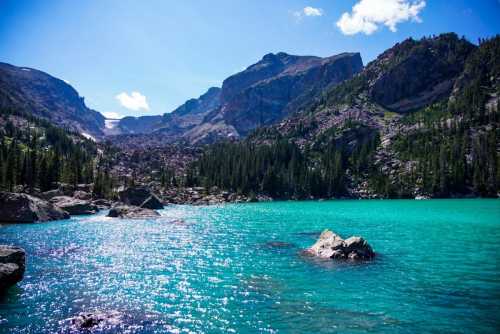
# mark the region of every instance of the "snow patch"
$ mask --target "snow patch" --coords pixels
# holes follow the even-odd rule
[[[96,139],[91,135],[87,133],[83,132],[80,134],[87,139],[91,140],[95,142],[96,142]]]
[[[108,129],[114,129],[118,124],[120,120],[118,119],[105,119],[105,128]]]

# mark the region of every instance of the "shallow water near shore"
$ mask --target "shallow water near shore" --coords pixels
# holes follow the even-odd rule
[[[28,261],[25,279],[0,299],[0,333],[71,333],[67,319],[81,311],[118,311],[124,315],[121,325],[98,329],[104,333],[256,333],[414,333],[418,332],[499,333],[500,323],[500,200],[353,201],[251,203],[201,207],[171,206],[161,211],[162,218],[147,220],[123,220],[106,218],[104,212],[91,216],[76,217],[68,220],[28,225],[5,225],[0,227],[0,244],[15,244],[27,250]],[[324,228],[330,228],[342,236],[361,235],[370,242],[378,256],[373,262],[358,264],[317,261],[299,256],[300,250],[311,245]]]

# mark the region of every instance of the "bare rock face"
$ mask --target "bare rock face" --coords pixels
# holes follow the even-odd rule
[[[32,223],[38,221],[45,221],[65,219],[69,218],[69,214],[49,202],[29,195],[20,193],[0,192],[0,222],[9,223]]]
[[[327,258],[339,260],[370,260],[374,258],[375,254],[371,246],[361,237],[354,237],[354,236],[344,240],[340,236],[329,230],[325,230],[321,234],[317,242],[304,252],[308,255],[315,256],[321,258]]]
[[[0,291],[2,291],[17,283],[22,280],[25,270],[25,262],[26,256],[25,251],[21,248],[12,246],[0,245]]]
[[[155,218],[161,215],[159,213],[151,209],[143,208],[135,206],[119,205],[111,208],[107,216],[110,217],[126,219],[140,219]]]
[[[93,214],[98,211],[98,207],[90,202],[90,201],[78,199],[66,196],[56,196],[50,200],[53,204],[72,215],[80,215]]]

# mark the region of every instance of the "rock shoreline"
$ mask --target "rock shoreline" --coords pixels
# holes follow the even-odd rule
[[[12,246],[4,245],[0,245],[0,292],[4,291],[22,280],[24,275],[25,270],[26,254],[23,248]]]

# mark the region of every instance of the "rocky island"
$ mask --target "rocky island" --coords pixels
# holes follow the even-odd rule
[[[325,230],[321,234],[319,238],[315,244],[303,252],[305,255],[309,255],[324,259],[343,260],[350,260],[354,261],[359,260],[370,260],[375,257],[375,253],[366,240],[361,237],[353,236],[344,240],[340,236],[329,230]]]

